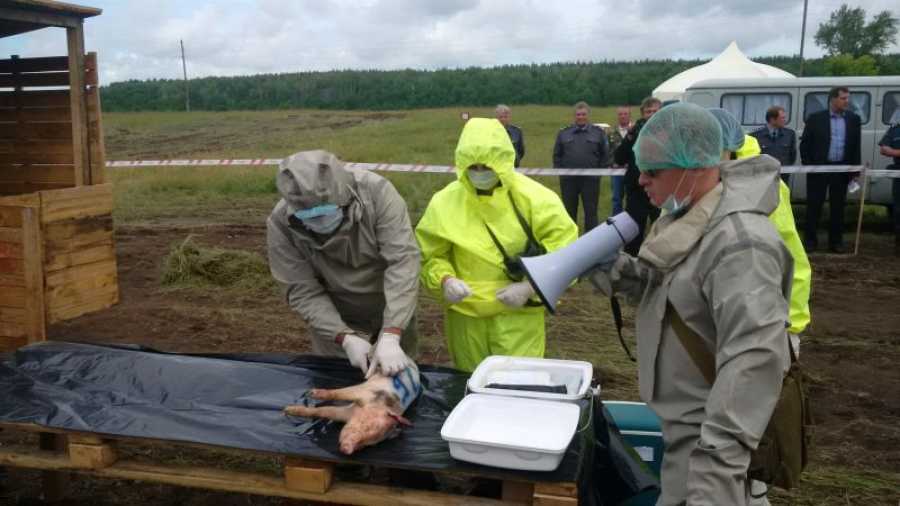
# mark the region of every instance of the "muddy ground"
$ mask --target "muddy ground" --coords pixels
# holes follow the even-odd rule
[[[828,473],[888,471],[896,478],[900,465],[900,268],[890,236],[866,234],[859,257],[814,254],[813,324],[804,337],[801,360],[814,379],[812,387],[814,409],[818,422],[813,468],[825,469],[796,496],[779,494],[781,504],[898,504],[898,498],[881,492],[868,496],[856,489],[851,493],[839,486],[830,488]],[[264,225],[229,225],[182,222],[121,226],[116,231],[121,302],[110,309],[51,327],[51,339],[103,343],[137,343],[169,351],[190,352],[272,351],[283,352],[304,352],[309,349],[302,322],[292,314],[275,292],[241,294],[232,290],[171,289],[160,286],[161,261],[171,246],[193,233],[201,244],[254,251],[264,255],[265,233]],[[62,504],[79,505],[133,504],[152,505],[213,505],[280,504],[281,500],[121,481],[99,480],[77,477],[70,486],[70,498]],[[14,470],[2,501],[8,504],[35,504],[40,492],[38,472]],[[444,362],[447,356],[440,343],[440,315],[433,305],[424,304],[419,321],[423,334],[437,337],[425,347],[423,362]],[[236,457],[218,464],[274,469],[274,464]],[[151,455],[191,462],[197,455],[171,457],[169,450],[137,449]],[[588,298],[571,299],[573,306],[595,304]],[[13,435],[0,433],[0,443],[16,440]]]

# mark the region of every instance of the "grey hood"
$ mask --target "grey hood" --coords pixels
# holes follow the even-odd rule
[[[768,155],[760,155],[734,161],[723,162],[720,166],[720,176],[723,187],[723,196],[709,222],[708,228],[714,227],[720,221],[729,215],[738,212],[754,212],[768,216],[775,210],[779,202],[779,186],[780,164],[776,159]]]
[[[767,155],[761,155],[735,161],[724,162],[719,165],[721,182],[697,202],[682,216],[663,215],[654,224],[641,247],[639,257],[659,269],[667,271],[679,264],[694,248],[701,238],[728,216],[740,212],[747,212],[768,216],[774,211],[779,202],[779,183],[780,165],[777,160]]]
[[[322,150],[299,152],[281,161],[276,179],[276,185],[280,194],[287,204],[289,215],[301,209],[306,209],[328,203],[343,207],[348,205],[353,197],[354,178],[344,167],[344,163],[333,154]]]

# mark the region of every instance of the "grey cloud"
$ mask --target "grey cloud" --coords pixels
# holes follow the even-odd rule
[[[453,0],[431,1],[409,0],[377,0],[369,11],[383,19],[388,18],[407,21],[411,19],[435,17],[439,19],[453,16],[476,8],[479,4],[479,0]]]
[[[712,8],[683,0],[645,0],[615,4],[593,0],[571,0],[563,4],[534,0],[453,0],[442,2],[407,0],[192,0],[157,0],[150,2],[111,0],[84,1],[104,9],[104,15],[86,22],[87,47],[100,53],[102,82],[136,78],[181,77],[179,38],[185,41],[190,76],[228,75],[354,68],[434,68],[570,61],[628,60],[654,58],[708,58],[720,53],[732,39],[750,56],[796,53],[799,49],[799,29],[802,3],[770,0],[742,1],[728,0]],[[24,57],[63,54],[66,40],[61,29],[56,35],[47,30],[32,35],[8,51],[0,38],[0,53],[20,52]],[[816,27],[844,0],[821,0],[810,4],[807,56],[821,55],[811,39]],[[881,10],[893,8],[890,0],[870,0],[866,6],[870,16]]]
[[[786,10],[795,10],[803,5],[801,3],[782,0],[720,0],[714,3],[691,0],[640,0],[637,2],[639,11],[643,17],[652,19],[662,17],[673,16],[690,18],[696,16],[724,14],[732,17],[753,15],[760,13],[773,13]]]

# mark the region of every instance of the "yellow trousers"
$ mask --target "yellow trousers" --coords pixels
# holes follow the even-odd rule
[[[450,354],[457,369],[468,372],[473,371],[483,359],[491,355],[502,355],[543,358],[545,350],[545,327],[543,310],[512,311],[489,317],[471,317],[453,310],[445,310],[444,328]]]

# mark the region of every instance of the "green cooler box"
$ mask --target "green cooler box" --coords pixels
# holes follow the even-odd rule
[[[644,403],[623,401],[603,401],[604,405],[611,415],[624,439],[656,475],[659,476],[662,456],[664,449],[659,417]],[[626,502],[621,506],[651,506],[656,503],[658,492],[654,490],[646,492]]]

